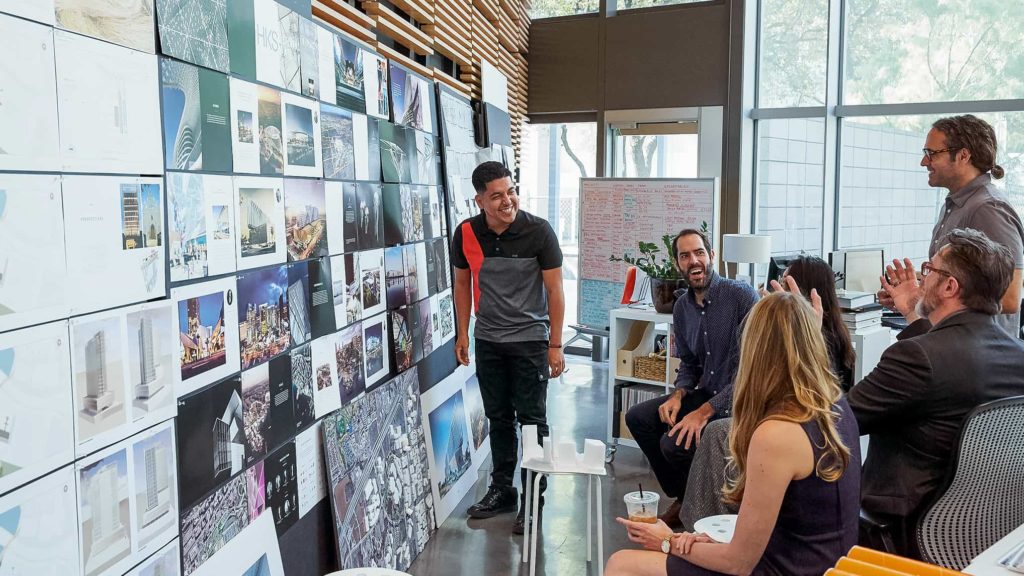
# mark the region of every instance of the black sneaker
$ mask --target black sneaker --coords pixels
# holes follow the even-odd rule
[[[512,526],[512,533],[518,535],[523,535],[525,531],[526,514],[527,504],[521,501],[519,511]],[[543,515],[544,496],[540,498],[538,509],[538,528]]]
[[[515,511],[517,506],[518,498],[518,491],[513,487],[507,487],[491,486],[483,498],[478,502],[468,508],[467,513],[469,517],[480,519],[490,518],[498,514]]]

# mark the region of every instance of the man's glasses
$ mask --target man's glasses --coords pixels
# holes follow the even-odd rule
[[[936,150],[932,150],[928,148],[923,148],[922,151],[924,155],[928,157],[929,161],[933,161],[933,156],[941,153],[946,152],[955,151],[960,149],[963,147],[949,147],[944,149]]]
[[[932,272],[937,272],[941,274],[945,275],[949,277],[956,278],[951,272],[941,269],[935,267],[929,262],[924,262],[921,266],[921,273],[922,277],[928,276]]]

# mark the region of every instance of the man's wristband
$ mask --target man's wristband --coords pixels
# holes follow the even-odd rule
[[[555,345],[550,343],[548,344],[548,348],[553,349],[558,349],[562,348],[562,345],[560,344]]]

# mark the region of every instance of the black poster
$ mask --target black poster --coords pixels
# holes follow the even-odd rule
[[[309,344],[291,350],[290,356],[291,390],[293,409],[293,415],[296,431],[307,427],[315,421],[311,352]]]
[[[266,507],[265,513],[272,513],[279,537],[285,533],[298,519],[298,500],[295,446],[293,441],[287,443],[264,460]]]
[[[178,460],[180,469],[180,508],[186,510],[215,488],[242,471],[245,464],[246,444],[241,383],[238,375],[178,400],[177,435]]]
[[[360,183],[357,188],[358,208],[356,233],[360,250],[368,250],[384,247],[383,204],[382,187],[378,184]]]
[[[342,187],[343,216],[344,220],[343,231],[343,252],[350,253],[357,251],[359,248],[358,234],[359,204],[356,185],[351,183],[345,183]]]

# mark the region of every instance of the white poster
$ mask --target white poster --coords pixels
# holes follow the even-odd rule
[[[166,296],[163,201],[162,179],[100,176],[63,176],[64,213],[68,216],[65,222],[69,285],[75,288],[70,295],[72,314],[79,314]]]
[[[313,341],[311,345],[311,354],[314,390],[314,401],[315,417],[318,419],[331,412],[341,407],[341,398],[338,384],[337,369],[335,351],[336,334],[329,334]]]
[[[390,366],[388,344],[388,331],[387,314],[383,313],[363,321],[362,326],[363,333],[365,384],[368,389],[390,373]]]
[[[384,265],[384,249],[378,249],[359,253],[359,291],[362,307],[362,317],[366,318],[384,311],[386,307],[386,299],[384,291],[385,280]]]
[[[259,576],[284,576],[284,572],[274,520],[271,514],[261,514],[194,571],[190,576],[220,576],[236,574]]]
[[[128,451],[126,444],[119,444],[103,450],[76,463],[78,500],[79,542],[81,554],[81,574],[92,576],[109,573],[123,573],[132,566],[132,511]]]
[[[116,311],[73,318],[70,324],[73,392],[76,421],[75,429],[78,455],[83,456],[126,437],[134,431],[129,427],[131,407],[125,373],[126,366],[123,317]]]
[[[325,192],[325,204],[327,223],[327,243],[331,254],[340,254],[344,252],[344,239],[346,222],[344,216],[343,183],[325,180],[324,184]]]
[[[164,169],[161,130],[157,57],[152,55],[59,30],[55,32],[58,104],[60,117],[60,136],[63,171],[75,172],[120,173],[133,174],[161,174]]]
[[[175,282],[219,275],[235,271],[235,218],[233,182],[231,176],[224,176],[176,172],[167,174],[168,213],[170,264],[170,282]]]
[[[151,555],[178,535],[178,504],[177,473],[174,421],[170,420],[133,437],[130,441],[129,458],[131,462],[132,505],[133,515],[131,524],[134,556],[138,559]]]
[[[234,185],[237,232],[236,249],[237,269],[244,270],[266,265],[284,263],[287,258],[284,207],[283,180],[278,178],[246,177],[234,177]]]
[[[456,327],[455,329],[454,303],[451,289],[449,289],[437,296],[438,300],[439,313],[439,323],[433,328],[439,332],[443,343],[446,343],[455,337]]]
[[[0,332],[69,316],[70,310],[66,294],[68,284],[65,258],[64,223],[60,177],[55,175],[26,175],[0,174]]]
[[[71,463],[74,458],[74,419],[70,371],[68,325],[66,320],[0,335],[0,493],[6,492],[61,466]]]
[[[299,517],[303,517],[321,500],[326,496],[325,467],[323,446],[322,421],[317,422],[299,434],[295,438],[295,444]]]
[[[370,168],[369,155],[371,152],[369,148],[368,119],[364,114],[352,113],[353,125],[354,156],[355,162],[355,180],[370,180]],[[371,153],[379,155],[379,150],[375,148]]]
[[[50,25],[54,25],[54,0],[5,0],[0,6],[0,11]]]
[[[0,38],[4,39],[5,50],[0,50],[0,170],[60,171],[60,146],[59,142],[53,32],[51,28],[16,18],[0,15]]]
[[[68,466],[39,480],[0,498],[0,569],[5,575],[62,576],[79,573],[79,548],[74,467]]]
[[[155,50],[155,13],[153,0],[120,0],[114,1],[78,0],[55,0],[56,25],[61,28],[152,54]]]
[[[367,114],[386,120],[390,118],[390,108],[388,92],[388,63],[386,59],[368,50],[362,51],[363,60],[364,90]]]
[[[508,102],[508,79],[499,69],[485,60],[481,60],[480,64],[481,72],[482,100],[497,107],[505,113],[509,113]]]
[[[260,173],[260,161],[261,143],[264,136],[259,122],[260,118],[258,95],[259,86],[236,78],[230,78],[230,103],[233,167],[235,172],[244,173]],[[278,108],[276,115],[280,119],[280,112]],[[281,138],[278,132],[277,139]]]
[[[272,0],[255,0],[254,9],[256,32],[256,72],[258,80],[297,92],[301,92],[300,55],[300,15]]]
[[[418,294],[420,299],[426,298],[430,293],[431,289],[429,281],[429,276],[427,272],[427,243],[421,242],[415,245],[416,259],[416,269],[418,272],[415,279],[418,285]]]
[[[323,177],[322,160],[322,137],[320,125],[320,107],[316,101],[301,97],[288,93],[281,93],[283,113],[284,174],[291,176]]]
[[[225,278],[171,289],[171,299],[175,305],[172,311],[178,343],[176,368],[174,374],[176,396],[180,397],[238,371],[240,364],[236,283],[234,276]]]
[[[431,333],[428,335],[424,335],[424,339],[429,336],[431,338],[432,350],[437,350],[444,344],[440,328],[440,295],[435,295],[430,297],[431,321]]]
[[[137,429],[146,427],[176,415],[177,404],[175,400],[173,374],[178,365],[175,361],[175,343],[173,323],[173,307],[170,301],[165,300],[122,309],[125,316],[126,374],[132,421]]]
[[[337,95],[335,73],[335,57],[334,53],[335,39],[335,34],[322,26],[317,26],[317,51],[319,86],[319,100],[333,105],[337,103]]]
[[[466,376],[463,367],[452,374],[422,394],[420,398],[430,473],[430,486],[435,505],[435,514],[438,525],[443,523],[466,494],[471,490],[477,479],[476,468],[471,454],[472,442],[468,428],[463,387]]]

